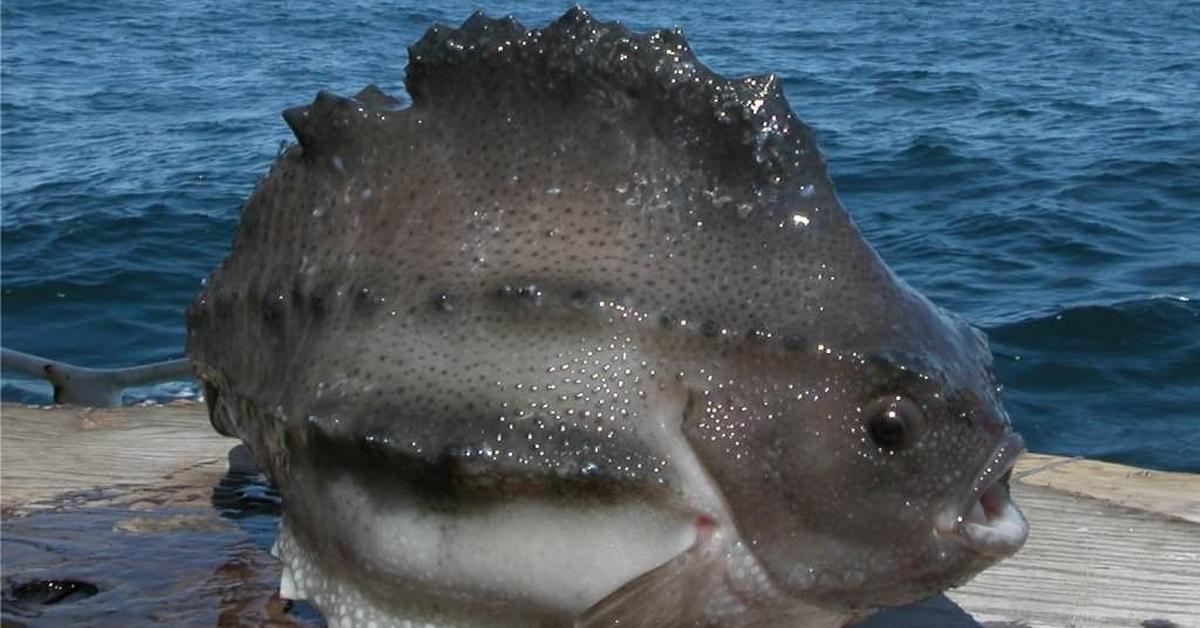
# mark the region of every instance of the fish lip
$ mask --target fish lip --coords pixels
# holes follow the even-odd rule
[[[935,535],[952,538],[980,555],[997,560],[1012,555],[1023,546],[1028,534],[1028,524],[1023,514],[1010,497],[1009,482],[1016,462],[1025,449],[1024,439],[1017,433],[1009,432],[996,448],[977,475],[965,497],[943,509],[935,525]],[[972,516],[972,512],[984,514],[984,521]]]

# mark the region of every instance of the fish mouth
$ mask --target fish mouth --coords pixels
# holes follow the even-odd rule
[[[1028,535],[1029,525],[1023,514],[1011,499],[1009,483],[1015,463],[1025,448],[1023,438],[1018,434],[1010,433],[993,452],[987,463],[981,469],[966,498],[945,508],[939,516],[935,528],[935,533],[940,536],[953,538],[978,554],[996,560],[1010,556],[1022,547]]]

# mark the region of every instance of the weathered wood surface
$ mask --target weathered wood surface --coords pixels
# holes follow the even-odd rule
[[[177,620],[190,612],[203,625],[297,621],[269,596],[279,573],[261,548],[253,549],[242,533],[214,514],[211,492],[225,472],[233,440],[219,436],[211,429],[202,405],[180,404],[171,406],[104,409],[0,407],[0,490],[5,520],[6,547],[3,562],[6,583],[22,568],[39,577],[66,568],[73,573],[93,572],[112,548],[153,547],[159,561],[143,564],[139,573],[160,569],[183,590],[189,576],[206,596],[155,597],[157,605],[197,604],[195,609],[174,608],[170,615]],[[995,623],[1035,628],[1159,626],[1200,627],[1200,475],[1146,471],[1108,463],[1027,454],[1014,473],[1013,492],[1032,525],[1031,540],[1018,556],[984,573],[968,585],[927,603],[879,614],[866,627],[964,628]],[[40,535],[61,544],[73,518],[95,518],[113,538],[96,540],[97,552],[80,538],[69,552],[42,551],[9,544],[14,534],[29,539]],[[197,538],[213,544],[216,568],[184,569],[188,562],[160,555],[174,547],[200,565]],[[162,617],[162,608],[139,616],[124,608],[122,618]],[[240,577],[252,586],[235,586]],[[86,599],[75,612],[88,610]],[[6,626],[14,621],[6,610]]]
[[[26,508],[47,507],[53,503],[52,498],[66,493],[104,487],[153,487],[168,484],[212,487],[225,472],[229,450],[238,441],[219,435],[211,426],[203,405],[191,401],[155,407],[122,407],[95,409],[66,406],[47,408],[7,404],[0,406],[0,507],[7,513]]]
[[[949,593],[949,597],[982,621],[1016,621],[1034,628],[1133,626],[1200,626],[1200,475],[1149,471],[1104,462],[1029,454],[1018,464],[1013,485],[1015,499],[1031,521],[1031,536],[1025,548],[1013,559],[988,570],[964,588]]]

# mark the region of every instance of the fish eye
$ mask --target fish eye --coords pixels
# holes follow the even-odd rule
[[[901,396],[893,395],[880,400],[867,409],[867,430],[871,438],[877,446],[884,450],[893,451],[905,448],[913,443],[922,418],[921,409],[910,400]]]

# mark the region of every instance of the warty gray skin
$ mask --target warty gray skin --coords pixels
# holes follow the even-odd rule
[[[476,14],[457,30],[434,26],[410,51],[407,109],[372,86],[350,99],[322,93],[313,104],[283,114],[300,142],[282,155],[245,205],[232,251],[189,309],[189,351],[218,430],[243,439],[283,492],[286,534],[326,578],[344,581],[394,620],[420,599],[507,616],[517,623],[608,625],[839,625],[878,607],[919,599],[964,581],[1022,544],[1025,522],[1007,518],[1016,531],[990,544],[964,532],[962,519],[1009,467],[1022,446],[996,396],[986,339],[967,323],[937,308],[890,272],[840,206],[811,131],[792,114],[773,75],[727,81],[701,65],[675,30],[639,35],[575,9],[541,31]],[[387,514],[415,508],[445,518],[505,511],[516,503],[615,513],[628,504],[688,530],[680,557],[613,592],[588,589],[561,594],[421,571],[362,540]],[[904,428],[883,446],[871,422],[899,412]],[[986,501],[988,526],[1005,503]]]

